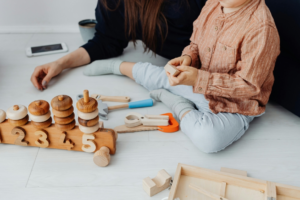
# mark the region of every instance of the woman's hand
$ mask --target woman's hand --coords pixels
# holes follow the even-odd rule
[[[37,89],[42,90],[46,89],[48,84],[53,77],[56,76],[62,72],[63,68],[63,67],[56,62],[52,62],[50,63],[36,67],[31,77],[31,81],[32,83]]]
[[[176,66],[191,66],[192,61],[191,57],[187,55],[183,55],[183,56],[175,58],[169,61],[168,64]]]
[[[195,67],[185,66],[179,66],[176,68],[182,72],[176,77],[172,76],[170,73],[166,72],[169,79],[169,82],[171,86],[181,85],[185,85],[194,86],[198,76],[198,69],[194,68]]]

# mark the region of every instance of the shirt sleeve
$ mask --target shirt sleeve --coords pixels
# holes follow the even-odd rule
[[[193,32],[191,37],[190,40],[190,45],[186,46],[183,51],[182,53],[182,57],[183,55],[187,55],[191,57],[192,61],[191,66],[198,68],[200,68],[200,62],[199,55],[198,46],[195,42],[195,38],[197,30],[197,27],[194,26]],[[193,23],[195,24],[197,20]]]
[[[276,60],[280,52],[280,42],[278,33],[275,27],[268,25],[262,24],[247,34],[240,50],[241,54],[241,58],[237,63],[236,69],[240,69],[233,74],[225,73],[211,73],[207,71],[199,70],[197,82],[194,86],[194,92],[209,95],[214,95],[229,98],[249,98],[259,94],[262,86],[268,78],[269,76],[273,76],[273,72]]]
[[[93,39],[89,40],[86,44],[82,46],[88,53],[92,62],[96,60],[105,59],[118,56],[122,54],[123,49],[127,47],[129,40],[125,35],[124,24],[124,5],[122,0],[119,6],[118,4],[117,6],[118,0],[107,0],[108,7],[113,10],[106,9],[103,4],[99,0],[95,12],[97,23],[96,28],[96,32]]]

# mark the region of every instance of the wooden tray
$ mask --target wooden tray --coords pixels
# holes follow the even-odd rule
[[[168,200],[173,200],[176,198],[180,198],[180,200],[210,200],[214,199],[203,194],[191,188],[190,185],[198,186],[213,194],[220,195],[220,199],[237,200],[300,200],[300,188],[272,182],[251,178],[244,176],[211,170],[182,164],[178,164],[174,179]]]

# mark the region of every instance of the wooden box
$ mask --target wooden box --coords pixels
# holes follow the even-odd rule
[[[168,200],[173,200],[177,198],[181,200],[210,200],[214,199],[225,200],[300,200],[300,188],[272,182],[261,180],[239,175],[211,170],[182,164],[178,164],[175,176],[169,196]],[[219,198],[212,198],[192,188],[191,186],[198,186],[208,192],[215,195],[215,197],[219,196]]]

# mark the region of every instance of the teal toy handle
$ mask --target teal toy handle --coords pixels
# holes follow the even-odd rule
[[[143,100],[134,102],[129,102],[128,105],[130,109],[135,108],[149,107],[153,106],[154,102],[153,99],[145,99],[147,100]]]

